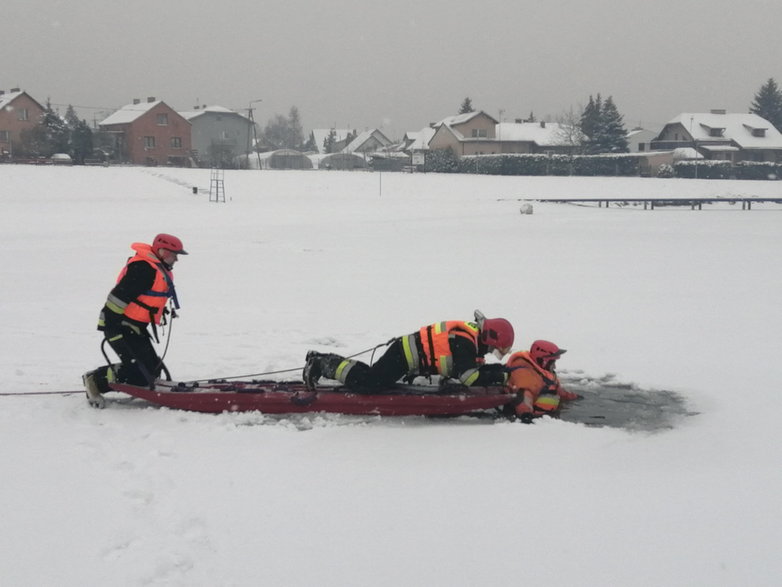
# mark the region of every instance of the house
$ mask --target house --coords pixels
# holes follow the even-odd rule
[[[489,115],[481,111],[469,113],[447,118],[433,125],[434,132],[428,140],[428,149],[451,149],[457,156],[484,154],[570,153],[576,149],[579,143],[579,130],[560,123],[517,121],[513,123],[499,122]],[[425,135],[423,131],[417,139],[425,141]]]
[[[0,90],[0,160],[9,159],[22,151],[22,132],[30,131],[39,123],[44,112],[44,107],[25,92],[18,88],[13,88],[9,91]]]
[[[191,123],[162,101],[150,96],[145,103],[135,98],[132,104],[126,105],[102,121],[99,125],[101,130],[112,135],[117,159],[139,165],[153,166],[158,165],[189,166],[191,159]]]
[[[342,151],[356,134],[354,130],[330,128],[331,129],[312,129],[309,139],[316,146],[318,154],[325,154],[328,152],[338,152]],[[335,143],[329,151],[326,150],[326,141],[333,131]]]
[[[237,156],[250,151],[254,135],[253,122],[249,118],[227,108],[215,105],[199,107],[192,111],[178,113],[191,124],[191,144],[193,157],[200,166],[213,167],[223,167],[230,166]]]
[[[667,123],[659,134],[651,143],[651,148],[657,150],[675,149],[683,147],[692,147],[705,158],[732,161],[782,162],[782,134],[768,121],[755,114],[728,113],[724,110],[713,110],[708,113],[682,113]]]
[[[365,154],[380,151],[388,147],[393,143],[378,129],[372,129],[363,132],[356,136],[342,151],[346,153],[360,153]]]
[[[477,111],[449,117],[431,125],[435,131],[429,142],[429,149],[451,149],[458,156],[500,152],[495,137],[495,132],[498,121],[483,111]]]

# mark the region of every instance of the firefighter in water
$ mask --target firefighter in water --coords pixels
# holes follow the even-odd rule
[[[557,361],[566,351],[550,341],[537,340],[532,343],[529,351],[516,352],[510,356],[506,364],[509,375],[507,386],[511,392],[519,394],[519,403],[513,407],[516,416],[523,420],[529,420],[536,416],[557,410],[561,400],[574,400],[581,396],[564,389],[561,385],[555,370]]]
[[[134,243],[130,246],[135,252],[120,273],[116,284],[109,294],[99,317],[98,330],[102,331],[105,339],[119,357],[121,363],[104,366],[83,374],[83,380],[89,405],[100,408],[105,406],[103,393],[110,391],[109,382],[120,382],[138,385],[151,385],[160,374],[163,364],[151,341],[148,326],[152,328],[152,334],[157,341],[157,326],[166,319],[168,301],[173,301],[172,318],[179,306],[174,285],[172,269],[179,256],[189,254],[184,250],[180,238],[167,234],[158,234],[151,244]]]
[[[392,386],[402,378],[410,380],[416,376],[440,375],[444,380],[454,379],[466,386],[504,385],[506,368],[501,364],[484,364],[484,355],[493,353],[500,359],[509,352],[514,340],[513,326],[504,318],[485,318],[481,312],[475,311],[475,322],[447,321],[425,326],[410,334],[393,339],[385,353],[371,365],[335,354],[326,354],[308,351],[302,378],[309,389],[314,389],[320,377],[337,380],[352,391],[363,393],[378,393]]]

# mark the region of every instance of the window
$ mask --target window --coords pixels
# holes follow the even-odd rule
[[[724,129],[722,128],[709,128],[709,136],[712,137],[722,137],[723,135]]]
[[[0,142],[9,142],[10,140],[10,131],[4,130],[0,130]]]
[[[27,108],[21,108],[17,110],[17,120],[21,121],[25,121],[29,120],[29,112]]]
[[[167,126],[168,124],[168,117],[167,113],[162,113],[157,115],[157,125],[162,126]]]
[[[640,152],[644,152],[645,150],[646,144],[644,143],[639,143],[638,146],[638,151]]]
[[[487,130],[485,129],[472,129],[472,134],[470,135],[474,138],[486,138],[487,136]]]
[[[156,146],[155,143],[155,137],[153,136],[145,136],[144,139],[144,147],[147,148],[153,148]]]
[[[171,137],[170,141],[170,145],[172,149],[173,148],[177,149],[182,148],[182,142],[181,137]]]
[[[752,136],[755,137],[765,137],[766,135],[766,129],[764,128],[753,128],[752,131]]]

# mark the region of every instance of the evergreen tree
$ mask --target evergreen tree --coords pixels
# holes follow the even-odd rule
[[[590,154],[627,152],[628,146],[625,129],[622,116],[615,105],[610,95],[604,102],[598,92],[596,99],[590,95],[588,103],[581,114],[580,123],[580,129],[584,137],[585,153]]]
[[[471,99],[467,96],[463,101],[461,105],[458,114],[464,114],[474,112],[474,110]]]
[[[769,121],[778,130],[782,133],[782,92],[778,87],[774,79],[770,78],[760,89],[756,94],[750,108],[750,113],[755,114]]]
[[[83,164],[85,159],[92,156],[93,148],[93,134],[87,122],[79,119],[71,105],[69,105],[65,117],[65,122],[70,134],[70,147],[69,151],[75,163],[79,164]]]
[[[589,101],[582,113],[580,119],[580,129],[584,137],[586,153],[590,153],[594,152],[594,144],[600,123],[600,115],[602,107],[602,101],[599,92],[595,100],[591,94],[589,97]]]
[[[610,95],[603,104],[600,115],[600,128],[598,132],[598,152],[603,153],[623,153],[628,151],[627,132],[624,125],[622,116],[615,105]]]
[[[335,152],[336,141],[337,143],[336,134],[336,130],[332,128],[329,133],[324,140],[324,152],[328,154]]]

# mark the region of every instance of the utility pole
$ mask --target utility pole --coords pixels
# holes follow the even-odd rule
[[[253,104],[262,102],[262,99],[249,101],[248,114],[248,118],[252,133],[252,139],[254,142],[258,163],[260,171],[261,168],[260,155],[257,150],[257,130],[253,114],[254,110],[252,106]],[[251,136],[248,128],[247,151],[247,164],[249,170],[249,160],[251,149]]]

